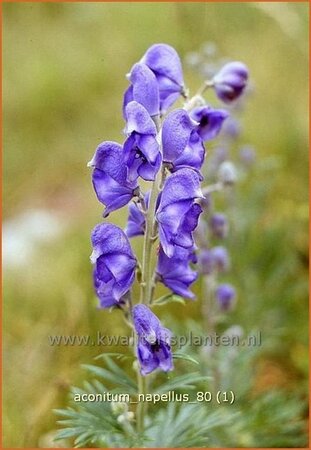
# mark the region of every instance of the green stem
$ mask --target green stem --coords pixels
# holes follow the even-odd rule
[[[144,237],[142,261],[141,272],[140,295],[140,303],[147,304],[151,304],[154,290],[154,280],[152,264],[152,247],[156,240],[154,235],[156,206],[158,196],[165,176],[165,172],[163,168],[159,171],[152,185],[149,201],[148,209],[145,212],[145,233]],[[136,411],[137,431],[139,433],[143,433],[144,429],[144,420],[147,413],[148,403],[144,401],[146,393],[148,392],[148,383],[146,377],[142,376],[138,368],[137,373],[138,395],[138,403]],[[158,116],[153,117],[158,133],[161,125],[160,119]]]
[[[194,96],[187,101],[184,105],[184,110],[189,111],[195,107],[204,105],[205,102],[202,96],[204,96],[203,95],[207,89],[213,87],[213,81],[207,80],[206,80],[198,90]]]
[[[153,183],[152,187],[149,202],[149,206],[146,215],[146,224],[145,231],[143,248],[142,265],[142,278],[140,294],[140,303],[150,304],[152,299],[153,284],[152,269],[152,247],[155,241],[153,234],[155,217],[156,207],[156,203],[159,191],[158,184],[159,186],[159,178],[157,177]]]
[[[156,205],[159,192],[162,186],[165,175],[165,171],[162,166],[161,171],[160,169],[152,185],[148,208],[146,212],[146,216],[145,223],[146,223],[143,247],[142,266],[142,281],[140,287],[140,303],[149,304],[151,303],[154,289],[154,280],[152,266],[152,247],[156,240],[154,235],[155,225],[155,221]],[[152,117],[158,132],[159,133],[161,126],[161,122],[159,116]]]
[[[202,312],[204,329],[207,334],[213,339],[216,331],[215,302],[215,277],[213,274],[202,276],[204,298],[202,304]],[[209,361],[213,378],[212,383],[212,391],[215,396],[219,386],[220,374],[218,368],[217,361],[215,358],[215,353],[217,349],[214,343],[211,341],[211,349],[209,355]]]
[[[137,372],[138,392],[139,395],[142,394],[142,400],[141,400],[138,395],[138,403],[136,413],[137,433],[143,433],[144,429],[144,419],[146,412],[146,408],[147,404],[144,400],[144,398],[147,392],[147,382],[146,378],[141,375],[138,368]]]

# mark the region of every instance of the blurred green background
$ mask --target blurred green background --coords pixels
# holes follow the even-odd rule
[[[236,187],[232,233],[228,243],[233,268],[229,278],[239,291],[238,303],[227,323],[240,324],[247,330],[261,329],[263,337],[263,348],[253,383],[255,391],[277,386],[290,392],[300,392],[306,396],[308,364],[308,280],[307,276],[308,258],[308,3],[182,3],[68,3],[3,3],[4,213],[4,447],[47,447],[47,433],[56,427],[52,408],[64,405],[69,385],[84,380],[80,363],[89,363],[99,351],[97,347],[49,347],[48,336],[59,334],[95,334],[95,329],[111,335],[125,332],[120,314],[97,310],[91,282],[89,234],[93,226],[101,220],[102,209],[93,192],[89,169],[85,166],[100,141],[107,140],[122,140],[123,119],[120,113],[123,93],[127,85],[125,75],[151,44],[163,41],[174,46],[182,57],[198,49],[207,41],[215,42],[221,55],[243,61],[249,66],[254,91],[243,114],[243,142],[251,143],[257,150],[256,168]],[[170,311],[181,318],[199,319],[200,309],[197,302],[185,305],[175,305]],[[192,92],[200,85],[200,78],[185,66],[185,79]],[[112,215],[111,220],[123,227],[126,212],[120,211]],[[138,239],[134,247],[141,248]]]

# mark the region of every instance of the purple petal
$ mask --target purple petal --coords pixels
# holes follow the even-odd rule
[[[213,79],[216,93],[219,98],[225,103],[229,103],[238,98],[243,92],[247,84],[248,78],[248,69],[246,65],[240,62],[232,62],[227,64],[217,73]]]
[[[130,75],[130,80],[133,86],[132,91],[132,100],[133,100],[143,105],[150,115],[154,116],[159,114],[159,90],[157,80],[154,74],[147,65],[142,63],[138,63],[133,66]],[[126,96],[130,99],[130,94]]]
[[[187,145],[189,141],[190,136],[196,125],[190,118],[187,112],[183,109],[179,109],[172,112],[167,116],[163,124],[162,133],[163,155],[164,161],[174,162],[182,153]]]
[[[136,265],[136,260],[132,252],[128,239],[122,230],[116,226],[111,224],[102,223],[96,226],[92,233],[92,237],[93,252],[91,256],[91,260],[95,265],[93,274],[94,280],[94,287],[102,307],[108,307],[119,303],[121,299],[128,291],[133,283]]]
[[[159,207],[159,212],[168,205],[180,201],[198,198],[203,198],[202,192],[200,188],[200,178],[198,174],[193,169],[184,168],[174,173],[166,179],[163,190]]]
[[[210,106],[203,106],[194,109],[191,111],[190,116],[199,123],[197,128],[197,132],[201,138],[205,141],[213,139],[218,135],[221,129],[222,125],[224,121],[229,115],[227,111],[219,109],[219,110],[211,108]]]
[[[147,51],[143,57],[141,61],[145,63],[154,72],[159,75],[165,76],[178,85],[183,87],[183,80],[182,69],[180,59],[177,53],[174,48],[166,44],[153,44]]]
[[[95,192],[99,201],[105,205],[105,217],[111,212],[120,208],[126,205],[133,198],[134,194],[134,189],[125,185],[121,185],[106,173],[96,168],[93,172],[92,179]]]
[[[133,102],[128,103],[125,109],[126,121],[127,119],[126,133],[130,134],[135,131],[140,134],[143,134],[156,136],[157,132],[156,127],[147,110],[140,104],[135,101],[131,101]]]
[[[169,258],[165,253],[162,248],[160,248],[158,261],[157,272],[160,277],[161,282],[174,292],[174,293],[187,298],[194,298],[194,294],[189,290],[189,286],[197,279],[197,273],[191,270],[189,263],[192,259],[191,252],[177,246],[173,257]]]

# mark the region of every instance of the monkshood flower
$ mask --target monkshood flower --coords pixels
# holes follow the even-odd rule
[[[94,265],[94,285],[96,293],[100,301],[100,306],[104,308],[113,306],[119,304],[123,297],[130,289],[134,281],[136,263],[136,259],[133,253],[128,239],[123,231],[115,225],[107,223],[101,223],[95,227],[92,233],[91,238],[93,249],[91,257],[91,261]]]
[[[190,266],[190,262],[194,262],[194,254],[193,252],[181,247],[176,247],[174,255],[170,258],[166,255],[161,247],[160,247],[158,259],[158,263],[156,272],[157,274],[157,279],[167,287],[174,293],[183,297],[192,299],[196,296],[189,290],[189,286],[197,279],[197,272],[193,271]]]
[[[234,299],[235,299],[236,293],[235,289],[234,288],[231,284],[221,284],[217,287],[216,292],[216,298],[219,306],[221,310],[226,311],[232,308]]]
[[[182,109],[178,109],[168,114],[163,124],[162,131],[163,160],[171,166],[172,172],[188,166],[199,171],[203,163],[205,151],[202,140],[195,131],[198,125],[198,123],[192,120],[186,111]]]
[[[125,109],[128,103],[132,101],[135,101],[143,105],[150,115],[151,116],[157,116],[159,113],[160,102],[159,97],[159,89],[156,77],[149,67],[145,64],[141,63],[136,63],[133,67],[128,75],[128,77],[132,84],[127,90],[124,95],[123,110],[124,117],[126,117]]]
[[[200,272],[204,275],[208,275],[212,273],[214,269],[215,264],[214,263],[214,259],[212,253],[210,249],[204,249],[199,253],[198,258],[198,260]]]
[[[210,229],[211,232],[214,237],[222,239],[226,237],[228,233],[228,227],[229,229],[227,217],[224,214],[220,213],[213,213],[209,221],[209,225]]]
[[[177,99],[184,90],[184,85],[182,69],[180,58],[174,48],[166,44],[153,44],[147,51],[140,62],[145,64],[152,70],[156,77],[158,84],[160,95],[160,106],[161,112],[165,112]]]
[[[207,105],[195,108],[189,113],[192,119],[200,124],[196,127],[196,131],[203,141],[207,141],[215,138],[219,133],[225,120],[229,115],[227,111],[220,109],[215,109]]]
[[[133,202],[131,202],[128,207],[129,213],[127,224],[127,225],[124,231],[127,236],[131,238],[132,237],[138,236],[140,235],[144,235],[145,231],[145,216],[143,212],[137,203]]]
[[[129,214],[126,228],[125,233],[129,238],[145,234],[145,215],[141,208],[141,206],[135,202],[132,202],[128,204]],[[144,202],[147,208],[149,203],[150,191],[145,194],[144,198]]]
[[[171,332],[162,326],[160,321],[154,313],[146,306],[142,304],[138,304],[133,307],[132,313],[135,330],[138,337],[137,354],[140,365],[141,374],[145,376],[158,368],[166,372],[173,369],[172,355],[170,343],[171,336]]]
[[[248,76],[248,69],[244,63],[238,62],[230,62],[223,66],[221,70],[214,76],[213,81],[214,86],[217,96],[225,103],[230,103],[234,100],[238,98],[243,92],[247,84]]]
[[[238,176],[236,168],[234,164],[230,161],[224,161],[220,166],[218,172],[218,177],[219,181],[226,185],[230,186],[236,183]]]
[[[241,133],[241,125],[238,120],[233,117],[229,117],[224,123],[222,133],[224,135],[231,139],[237,139],[238,137]]]
[[[124,206],[136,195],[138,187],[136,180],[129,180],[127,167],[124,162],[124,152],[122,146],[115,142],[109,141],[105,141],[99,145],[92,159],[87,165],[94,168],[92,176],[93,186],[99,201],[105,205],[104,217],[108,216],[109,213]]]
[[[230,263],[229,256],[226,248],[221,246],[217,246],[210,249],[205,249],[201,250],[198,256],[199,268],[201,273],[205,275],[211,274],[212,272],[216,271],[220,272],[224,272],[228,270]]]
[[[198,218],[202,211],[201,205],[195,203],[195,199],[203,197],[200,187],[200,178],[195,170],[184,168],[174,173],[166,179],[157,211],[156,217],[159,227],[159,237],[164,253],[169,257],[173,257],[176,246],[190,249],[193,248],[194,242],[192,233],[198,223]]]
[[[210,249],[213,262],[213,265],[216,270],[220,272],[224,272],[228,270],[230,265],[230,262],[228,252],[226,248],[222,246],[216,246]]]
[[[160,147],[156,138],[157,132],[156,127],[147,110],[140,104],[135,101],[128,103],[125,109],[125,114],[127,122],[125,131],[128,137],[124,144],[124,157],[128,171],[128,176],[131,181],[136,180],[139,176],[148,181],[153,181],[161,165],[161,158]]]
[[[256,152],[254,148],[248,145],[246,145],[241,148],[239,153],[239,157],[241,161],[246,167],[250,167],[255,163],[256,159]]]

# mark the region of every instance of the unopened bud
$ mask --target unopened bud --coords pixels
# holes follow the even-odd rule
[[[125,424],[125,423],[133,421],[134,417],[134,413],[130,411],[125,413],[117,417],[117,422],[120,424]]]
[[[125,403],[124,402],[120,402],[112,401],[111,404],[112,413],[117,416],[121,414],[126,413],[128,410],[128,405]]]
[[[223,183],[225,185],[232,185],[236,183],[237,179],[238,178],[236,169],[233,163],[229,161],[225,161],[219,166],[218,177],[219,181]]]

